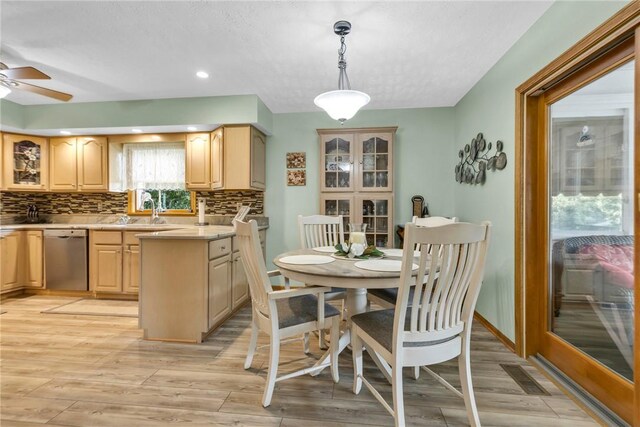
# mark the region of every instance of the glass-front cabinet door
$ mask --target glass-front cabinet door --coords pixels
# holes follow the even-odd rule
[[[326,192],[342,192],[353,191],[354,187],[354,134],[320,134],[321,142],[321,191]]]
[[[320,203],[320,209],[322,215],[334,216],[343,215],[343,222],[345,237],[345,239],[348,239],[349,228],[348,223],[355,221],[351,219],[356,217],[354,214],[354,196],[347,194],[344,195],[340,194],[321,194]]]
[[[7,134],[3,134],[4,166],[4,185],[7,189],[24,190],[44,190],[48,189],[48,148],[46,139],[32,136]]]
[[[392,191],[392,153],[393,133],[366,133],[358,135],[358,170],[357,189],[360,191]]]
[[[392,231],[393,227],[393,196],[390,194],[381,194],[375,195],[374,194],[363,196],[356,196],[356,209],[358,213],[356,221],[367,225],[366,231],[367,243],[370,245],[374,245],[379,248],[392,248],[394,244]]]

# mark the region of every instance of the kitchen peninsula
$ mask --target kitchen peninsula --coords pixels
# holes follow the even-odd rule
[[[141,243],[141,273],[139,326],[144,330],[144,338],[150,340],[200,343],[205,337],[249,300],[248,284],[232,226],[221,226],[217,225],[148,233],[137,235]],[[260,238],[264,253],[266,226],[261,226]]]

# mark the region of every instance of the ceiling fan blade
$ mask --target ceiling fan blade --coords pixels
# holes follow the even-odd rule
[[[49,76],[33,67],[20,67],[18,68],[9,68],[0,70],[0,73],[4,75],[10,79],[50,79]]]
[[[19,89],[27,91],[52,98],[63,101],[69,101],[73,96],[69,94],[45,88],[34,85],[29,84],[22,82],[16,82],[17,86],[11,86],[11,89]]]

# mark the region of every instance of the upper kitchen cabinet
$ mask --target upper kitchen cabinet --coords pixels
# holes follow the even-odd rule
[[[318,130],[320,141],[321,162],[320,169],[321,173],[320,182],[322,192],[351,192],[356,191],[369,192],[393,192],[393,186],[392,180],[393,174],[393,141],[396,128],[377,128],[373,129],[353,129],[343,133],[335,130]]]
[[[186,179],[187,189],[196,190],[254,190],[263,191],[266,187],[266,136],[250,125],[233,125],[221,127],[208,134],[196,134],[188,135],[186,146]]]
[[[107,139],[104,137],[82,137],[77,139],[77,171],[79,191],[102,191],[108,189],[108,152]]]
[[[105,137],[74,137],[70,138],[50,138],[50,190],[57,191],[82,191],[86,192],[97,191],[104,191],[108,190],[107,141]]]
[[[3,171],[4,175],[3,180],[4,187],[8,190],[21,190],[42,191],[48,189],[48,144],[46,138],[32,136],[8,134],[3,134],[3,156],[4,166]]]
[[[187,134],[185,143],[186,167],[185,173],[186,181],[186,188],[192,190],[206,190],[211,189],[211,163],[210,152],[211,148],[209,134],[205,133],[198,133],[196,134]]]
[[[223,188],[231,190],[265,190],[266,186],[266,136],[252,126],[247,125],[243,126],[224,126],[224,145],[224,177]]]

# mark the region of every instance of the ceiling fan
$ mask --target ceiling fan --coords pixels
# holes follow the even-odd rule
[[[28,80],[35,79],[51,79],[49,76],[33,67],[28,67],[8,68],[5,64],[0,62],[0,99],[9,94],[14,89],[22,90],[53,98],[62,101],[69,101],[72,97],[72,95],[23,82],[18,80],[26,79]]]

